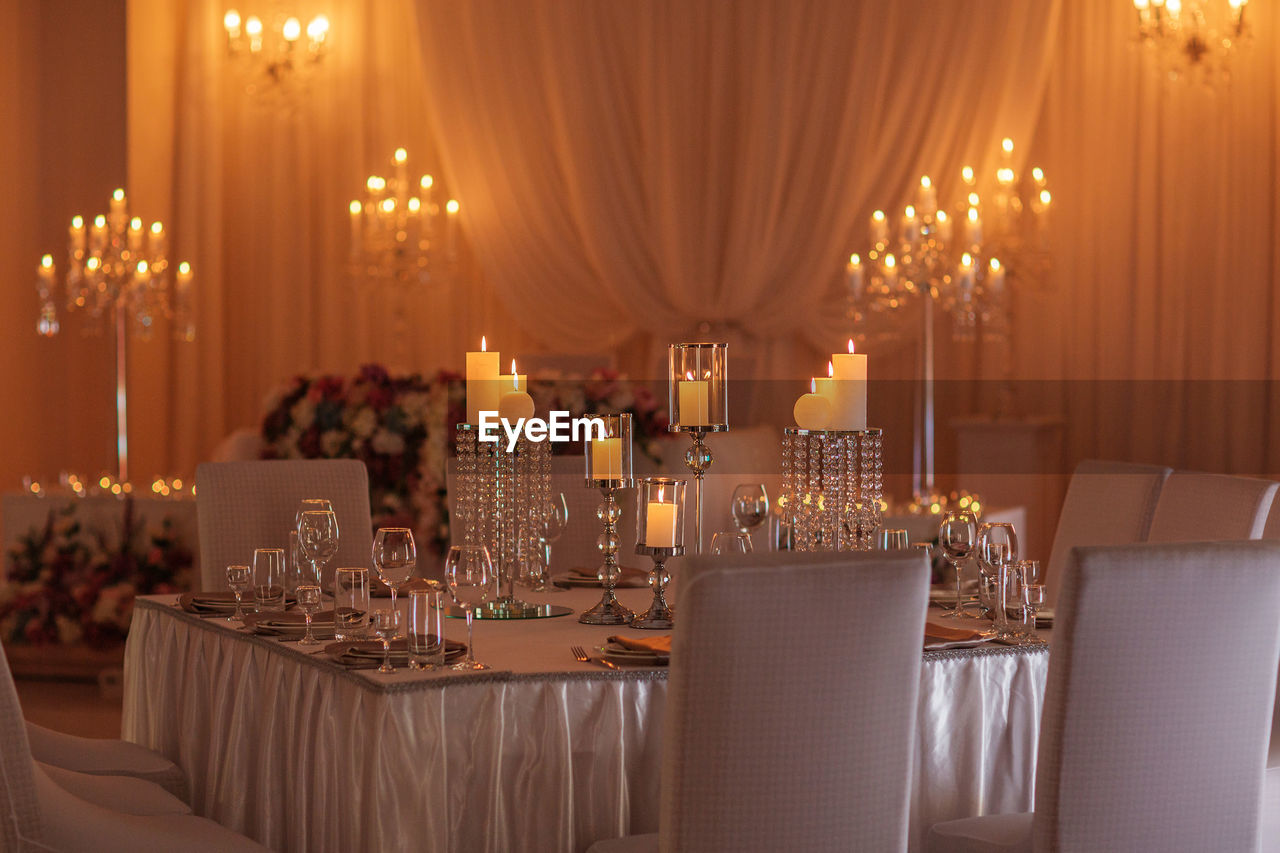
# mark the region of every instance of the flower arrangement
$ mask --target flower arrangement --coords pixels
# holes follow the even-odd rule
[[[33,528],[8,551],[9,582],[0,593],[0,635],[6,642],[33,644],[72,644],[82,642],[97,649],[117,644],[125,640],[136,595],[177,592],[188,587],[194,556],[173,534],[171,521],[165,517],[159,529],[147,530],[135,518],[133,498],[124,498],[119,545],[110,544],[101,532],[91,531],[78,521],[76,501],[50,512],[44,528]]]
[[[375,527],[394,525],[414,527],[420,546],[430,546],[443,553],[449,541],[446,492],[446,464],[455,451],[455,424],[465,420],[465,384],[460,373],[442,370],[427,379],[418,374],[393,376],[381,365],[369,364],[351,378],[331,375],[295,376],[269,399],[262,423],[263,458],[357,458],[369,471],[371,510]],[[530,379],[527,386],[539,412],[566,410],[574,416],[629,411],[635,415],[635,434],[640,451],[658,459],[658,442],[666,436],[667,414],[649,387],[629,381],[614,371],[596,370],[586,380]],[[573,445],[553,445],[556,453],[575,453]]]

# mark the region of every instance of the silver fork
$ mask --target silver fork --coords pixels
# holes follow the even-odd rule
[[[577,661],[587,663],[595,663],[610,669],[617,670],[621,669],[612,662],[602,658],[596,659],[591,658],[582,647],[574,645],[570,647],[573,655]]]

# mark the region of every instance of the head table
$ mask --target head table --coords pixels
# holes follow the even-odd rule
[[[194,810],[278,850],[581,851],[599,839],[657,830],[666,669],[625,667],[620,673],[573,660],[569,645],[598,649],[611,634],[646,632],[580,624],[575,616],[508,622],[476,620],[476,656],[495,668],[479,673],[349,670],[294,643],[249,634],[222,620],[194,616],[178,609],[174,595],[139,598],[126,648],[123,737],[166,754],[187,772]],[[933,822],[977,814],[1029,810],[1048,653],[1043,647],[996,647],[924,653],[911,814],[911,848],[917,851]],[[552,596],[526,596],[584,610],[599,598],[599,590],[579,589]],[[644,609],[648,590],[621,589],[618,596],[628,607]],[[447,619],[446,637],[466,641],[465,622]],[[768,690],[768,672],[760,672],[761,690]],[[834,676],[841,662],[828,661]]]

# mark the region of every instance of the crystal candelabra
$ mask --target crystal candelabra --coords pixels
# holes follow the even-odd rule
[[[981,185],[972,166],[960,170],[964,199],[949,212],[938,204],[936,187],[928,175],[920,178],[915,203],[906,206],[894,229],[884,210],[876,210],[871,217],[870,243],[866,256],[852,254],[846,267],[848,294],[856,326],[870,318],[918,307],[920,326],[920,396],[916,404],[913,458],[913,508],[945,505],[947,498],[937,492],[935,478],[935,420],[934,401],[935,311],[949,315],[956,340],[1006,340],[1010,330],[1008,283],[1029,286],[1042,282],[1049,271],[1048,218],[1052,198],[1042,169],[1034,167],[1020,177],[1013,168],[1013,141],[1007,138],[1002,140],[1000,164],[991,179]]]
[[[869,550],[882,517],[883,467],[881,430],[813,430],[786,428],[782,448],[783,500],[791,530],[791,547],[799,551],[828,551]]]
[[[366,179],[364,198],[351,201],[348,207],[350,222],[349,272],[353,281],[399,285],[424,285],[451,281],[456,274],[459,236],[459,201],[450,198],[440,203],[433,197],[438,193],[433,176],[425,173],[415,180],[409,177],[406,149],[398,148],[393,154],[389,176],[371,175]]]
[[[686,465],[694,475],[695,509],[694,553],[701,554],[703,539],[703,480],[715,460],[706,441],[707,433],[728,431],[727,376],[727,343],[683,343],[669,345],[669,432],[687,432],[694,442],[685,455]]]
[[[522,436],[513,451],[508,452],[500,441],[479,441],[479,429],[473,424],[457,424],[458,480],[457,522],[463,544],[484,544],[497,562],[497,596],[476,611],[477,618],[516,619],[551,615],[546,606],[533,605],[515,598],[514,589],[522,561],[538,559],[541,531],[544,525],[550,491],[550,448],[548,442],[533,442]]]
[[[1231,61],[1237,49],[1248,45],[1252,38],[1251,30],[1244,16],[1248,0],[1132,0],[1137,19],[1137,41],[1153,53],[1162,72],[1173,80],[1194,77],[1208,84],[1228,80]]]
[[[326,44],[330,26],[327,16],[317,15],[306,25],[303,43],[304,28],[299,18],[289,15],[280,15],[269,30],[260,17],[252,14],[242,20],[239,10],[231,9],[225,13],[223,22],[226,33],[228,56],[242,64],[250,78],[258,77],[275,86],[288,84],[320,63],[326,52]],[[255,92],[258,87],[256,82],[250,82],[247,86],[248,91]]]
[[[590,434],[585,444],[585,484],[587,488],[599,488],[603,497],[596,514],[603,527],[596,544],[602,555],[602,564],[597,574],[603,588],[602,599],[579,616],[579,621],[586,624],[619,625],[631,623],[634,614],[617,600],[614,590],[621,573],[616,557],[620,542],[617,528],[623,511],[617,501],[617,492],[634,487],[632,450],[633,422],[631,413],[601,415],[604,428],[603,434]]]
[[[64,290],[65,311],[84,311],[96,321],[107,318],[114,326],[116,365],[117,480],[128,482],[128,398],[127,339],[131,330],[142,339],[148,339],[158,318],[171,319],[175,337],[182,341],[195,340],[191,301],[192,269],[186,261],[171,265],[165,228],[158,220],[145,229],[141,218],[129,216],[124,189],[114,190],[107,214],[95,216],[88,228],[82,215],[71,219]],[[52,255],[44,255],[39,265],[37,287],[40,303],[37,333],[51,338],[60,332],[57,286],[57,268]]]

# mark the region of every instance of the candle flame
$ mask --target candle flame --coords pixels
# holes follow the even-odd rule
[[[875,210],[872,215],[872,219],[877,222],[882,222],[885,218],[885,214],[883,210]]]
[[[130,230],[135,231],[141,230],[142,226],[142,220],[138,217],[133,217],[130,221],[129,226]]]
[[[481,351],[483,352],[487,351],[486,340],[485,336],[482,335]]]
[[[395,207],[395,199],[391,198],[388,198],[383,200],[381,207],[384,211],[389,213],[394,211]]]
[[[47,269],[53,267],[53,260],[51,254],[44,254],[41,260],[41,266]]]
[[[966,252],[962,254],[961,263],[963,267],[968,268],[972,266],[972,257],[970,253]]]
[[[854,253],[850,255],[849,265],[856,267],[861,265],[860,254]]]
[[[892,269],[896,267],[896,261],[895,256],[891,253],[886,253],[884,263],[886,267]]]
[[[419,211],[422,203],[418,197],[411,197],[408,201],[407,206],[409,211],[415,213]]]
[[[397,164],[403,164],[407,158],[407,152],[405,148],[401,147],[395,150],[394,155],[394,162]]]
[[[138,273],[144,273],[148,272],[149,267],[145,260],[140,260],[138,263],[136,268]]]
[[[184,261],[179,264],[178,271],[180,275],[186,275],[190,274],[191,270],[190,264]]]
[[[513,376],[517,373],[516,363],[516,359],[513,357],[511,364],[511,369]]]
[[[432,187],[434,182],[432,175],[426,174],[428,175],[423,175],[420,181],[420,186],[425,189],[428,189]]]
[[[811,378],[809,393],[816,393],[816,378]]]
[[[962,179],[967,184],[972,183],[974,179],[974,169],[970,166],[964,166],[962,169]]]
[[[972,223],[976,223],[978,220],[978,211],[975,207],[970,207],[967,214],[968,220]]]
[[[1005,137],[1001,143],[1003,151],[1007,154],[1012,153],[1013,149],[1013,142],[1011,138]]]
[[[151,232],[155,235],[159,235],[164,230],[161,222],[157,221],[152,223],[151,228]]]
[[[920,180],[920,186],[924,189],[929,189],[931,186],[931,180],[928,175],[923,175]]]
[[[447,200],[446,207],[447,214],[454,214],[458,213],[460,206],[458,201],[454,199]]]
[[[991,258],[989,266],[992,272],[996,272],[1000,270],[1001,266],[1000,262],[995,258]]]
[[[1047,190],[1042,190],[1039,195],[1040,200],[1042,204],[1046,205],[1050,204],[1051,200],[1051,193]]]
[[[704,370],[704,379],[706,380],[710,380],[711,376],[711,372],[708,368],[708,370]]]
[[[834,373],[833,362],[829,360],[828,365],[828,378],[834,378]]]
[[[946,222],[947,220],[947,216],[945,211],[939,210],[936,217],[939,223]]]
[[[1033,167],[1032,172],[1032,177],[1036,182],[1040,182],[1044,180],[1044,174],[1043,170],[1039,167]]]
[[[662,503],[664,495],[664,484],[659,484],[658,489],[657,498],[657,502]]]
[[[124,191],[122,188],[118,188],[113,191],[113,199],[117,201],[123,200],[125,197]]]
[[[979,194],[975,192],[968,193],[968,202],[971,207],[977,207],[980,203],[980,199]]]
[[[101,228],[105,227],[106,219],[104,215],[99,214],[95,217],[94,222],[94,227]]]
[[[848,354],[855,354],[855,347],[854,340],[850,337],[848,340],[847,344]]]
[[[83,227],[84,221],[82,216],[77,215],[72,218],[71,223],[73,227],[78,229]]]
[[[694,373],[689,369],[686,373],[686,381],[693,381],[695,377],[694,378]]]
[[[906,218],[911,219],[915,218],[916,213],[915,209],[913,205],[907,205],[904,211]]]
[[[362,209],[361,203],[357,200],[352,200],[349,206],[349,210],[352,215],[357,215],[361,213]]]

